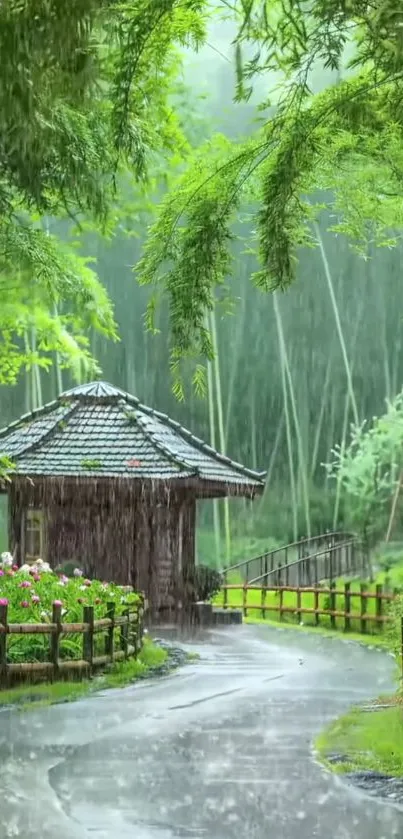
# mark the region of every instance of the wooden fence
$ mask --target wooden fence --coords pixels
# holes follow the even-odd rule
[[[268,613],[277,613],[280,620],[287,614],[295,617],[299,623],[303,615],[314,616],[314,625],[319,626],[321,615],[330,618],[330,626],[335,629],[338,618],[343,620],[345,632],[351,630],[351,624],[353,620],[359,622],[360,631],[365,634],[369,623],[375,624],[380,630],[390,619],[389,615],[385,613],[385,607],[396,599],[397,589],[392,593],[384,591],[382,585],[377,585],[374,591],[366,591],[366,583],[360,584],[359,590],[352,589],[349,581],[342,587],[337,588],[334,581],[326,588],[318,585],[305,587],[276,585],[264,587],[253,585],[225,585],[221,588],[223,595],[223,608],[231,608],[228,599],[228,594],[233,591],[242,592],[242,609],[245,617],[250,612],[259,612],[264,619]],[[255,603],[248,602],[248,595],[251,591],[260,593],[260,603]],[[295,603],[284,605],[284,596],[287,592],[295,595]],[[309,594],[314,606],[307,607],[303,604],[303,597]],[[275,601],[268,603],[267,598],[270,593],[275,594]],[[359,601],[359,611],[352,610],[352,603]],[[369,603],[376,604],[372,613],[368,611]],[[343,609],[337,603],[337,598],[342,598]],[[326,597],[326,607],[320,604],[320,600]]]
[[[94,670],[107,664],[137,656],[143,645],[143,629],[144,601],[142,597],[139,602],[127,609],[123,615],[115,616],[115,602],[107,603],[106,615],[103,619],[94,620],[94,606],[83,606],[83,621],[78,623],[62,623],[62,606],[53,604],[52,623],[24,624],[8,623],[8,607],[0,604],[0,686],[5,686],[18,679],[23,680],[35,676],[53,681],[79,674],[89,677]],[[43,635],[50,635],[48,661],[22,662],[8,662],[7,642],[10,635]],[[60,654],[61,636],[66,635],[82,635],[82,657],[78,659],[61,659]],[[98,633],[104,633],[104,654],[97,654],[95,640]],[[117,640],[119,648],[115,649]]]

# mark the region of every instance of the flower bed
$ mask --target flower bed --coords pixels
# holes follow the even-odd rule
[[[141,597],[130,589],[123,589],[115,584],[85,579],[80,570],[76,569],[72,577],[54,574],[49,566],[40,560],[33,567],[25,566],[19,568],[12,564],[12,557],[8,554],[2,554],[0,560],[0,606],[8,606],[8,624],[27,624],[52,623],[53,605],[60,605],[63,623],[80,623],[83,618],[83,607],[94,606],[94,620],[105,618],[107,611],[107,604],[115,603],[115,617],[123,615],[127,610],[139,603]],[[49,654],[49,636],[45,634],[33,634],[25,633],[20,635],[12,634],[8,636],[7,647],[7,659],[10,663],[47,661]],[[60,641],[59,654],[60,659],[80,659],[82,655],[82,637],[78,634],[62,634]],[[103,650],[104,639],[100,633],[95,639],[95,653]]]

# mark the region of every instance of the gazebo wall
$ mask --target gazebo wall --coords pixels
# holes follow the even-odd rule
[[[44,526],[44,556],[53,568],[73,560],[88,576],[111,581],[124,585],[132,584],[138,590],[144,590],[154,614],[161,610],[173,610],[186,605],[187,590],[186,585],[187,570],[195,562],[195,501],[193,495],[169,491],[164,487],[151,490],[139,483],[92,481],[80,481],[36,480],[32,483],[27,480],[15,482],[10,486],[9,525],[11,550],[16,549],[16,559],[19,564],[25,561],[24,528],[24,512],[31,506],[42,511]]]

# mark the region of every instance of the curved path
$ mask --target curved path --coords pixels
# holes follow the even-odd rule
[[[344,784],[316,764],[311,753],[311,740],[321,727],[356,702],[392,688],[394,663],[390,657],[342,641],[256,626],[243,626],[200,636],[192,645],[203,659],[168,678],[98,695],[75,704],[56,706],[22,715],[7,711],[0,714],[0,839],[17,836],[27,839],[168,839],[203,836],[209,839],[388,839],[403,836],[403,811],[365,796]]]

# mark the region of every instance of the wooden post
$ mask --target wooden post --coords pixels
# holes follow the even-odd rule
[[[366,598],[362,595],[364,595],[366,588],[366,584],[361,582],[360,587],[360,613],[361,617],[360,624],[360,630],[362,634],[366,634],[366,620],[362,618],[366,612]]]
[[[319,596],[319,592],[318,588],[315,587],[314,596],[314,604],[315,616],[314,614],[315,620],[315,625],[318,626],[319,624]]]
[[[283,590],[284,589],[280,588],[279,593],[279,620],[282,621],[283,619],[283,610],[282,612],[283,606]]]
[[[245,582],[243,588],[243,611],[244,617],[247,617],[247,595],[248,593],[247,582]]]
[[[52,623],[56,624],[56,632],[52,633],[50,645],[50,659],[53,666],[53,679],[57,680],[59,669],[59,654],[61,629],[60,628],[62,616],[62,606],[60,605],[53,604],[52,611]]]
[[[330,583],[330,611],[332,612],[336,611],[336,596],[334,592],[336,585],[335,581],[333,579]],[[334,629],[336,628],[336,619],[335,615],[331,614],[330,619],[331,628]]]
[[[83,659],[89,663],[89,669],[91,674],[93,661],[94,643],[94,606],[85,606],[83,609],[83,621],[88,624],[88,630],[83,633]]]
[[[223,608],[227,610],[228,604],[228,597],[227,580],[226,576],[225,574],[224,580],[223,599]]]
[[[298,586],[296,594],[297,600],[297,619],[299,623],[301,620],[301,591],[299,587]]]
[[[350,631],[351,624],[351,620],[349,616],[351,611],[351,596],[350,591],[351,587],[351,583],[347,582],[344,587],[344,610],[345,614],[344,625],[344,629],[346,632]]]
[[[261,608],[262,618],[265,619],[266,613],[265,607],[266,595],[266,588],[265,581],[264,579],[261,591]]]
[[[115,611],[116,607],[114,601],[107,602],[107,608],[106,617],[113,622],[107,631],[105,638],[105,653],[110,659],[112,663],[114,659],[114,629]],[[140,623],[140,617],[139,619],[139,625]]]
[[[129,652],[128,647],[129,649],[129,610],[127,609],[122,613],[127,619],[126,623],[122,625],[121,630],[121,648],[124,652],[126,658],[128,658]]]
[[[376,607],[377,627],[378,625],[382,631],[383,627],[383,623],[381,619],[383,610],[383,603],[382,599],[383,587],[379,583],[376,587]]]
[[[265,553],[264,560],[264,576],[261,596],[262,600],[262,614],[263,620],[265,617],[265,603],[267,594],[268,578],[268,557]]]
[[[8,609],[8,605],[0,605],[0,677],[0,685],[6,684],[7,680],[7,630],[8,620],[7,615]]]

